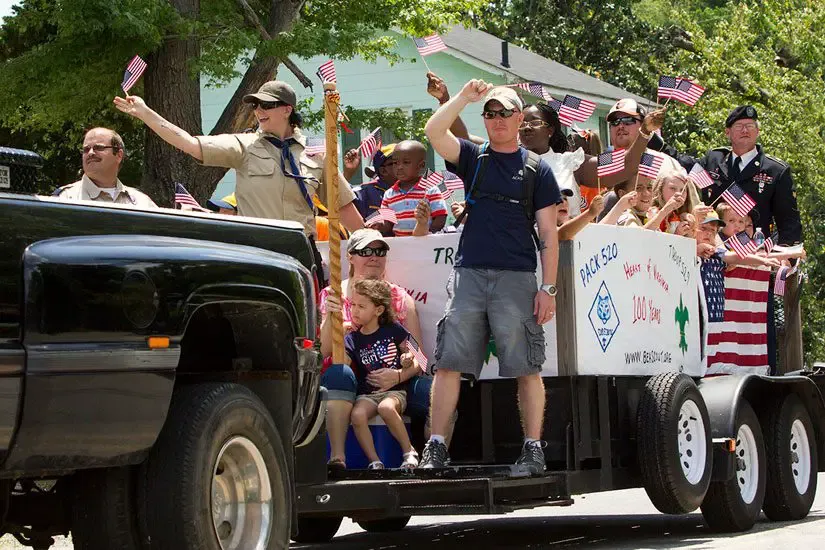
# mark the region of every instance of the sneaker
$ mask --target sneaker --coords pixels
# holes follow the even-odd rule
[[[427,469],[438,468],[443,468],[449,466],[450,460],[447,448],[445,444],[434,440],[429,440],[425,446],[422,454],[423,458],[419,464],[419,468]]]
[[[525,442],[520,456],[515,463],[520,469],[532,475],[540,475],[544,473],[546,468],[545,463],[545,458],[543,450],[546,443],[541,440],[536,442]]]
[[[374,461],[369,464],[368,467],[369,470],[383,470],[385,469],[385,465],[380,460],[378,461]]]
[[[417,468],[419,464],[419,456],[417,452],[413,448],[413,450],[403,455],[403,461],[401,465],[401,469],[409,470]]]

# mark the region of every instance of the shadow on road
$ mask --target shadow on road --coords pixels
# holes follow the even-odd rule
[[[411,526],[400,532],[385,534],[370,534],[361,532],[337,537],[331,543],[320,545],[292,545],[291,549],[314,550],[383,550],[413,548],[426,548],[430,550],[441,550],[461,548],[468,550],[499,549],[506,548],[554,549],[585,545],[589,548],[619,549],[656,548],[676,548],[704,544],[721,539],[731,539],[755,533],[776,530],[790,524],[770,522],[763,516],[751,532],[723,535],[711,531],[706,527],[700,514],[681,516],[657,515],[615,516],[516,517],[482,519],[460,523]],[[813,515],[793,525],[820,522],[825,526],[825,515]]]

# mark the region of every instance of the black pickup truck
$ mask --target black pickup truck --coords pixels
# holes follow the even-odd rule
[[[53,536],[71,531],[76,550],[127,550],[140,548],[224,550],[284,548],[297,521],[294,505],[294,450],[315,437],[323,422],[315,277],[310,244],[298,224],[239,221],[217,215],[180,213],[172,210],[142,211],[128,207],[64,203],[51,199],[0,194],[2,245],[0,261],[0,530],[37,549],[50,548]]]

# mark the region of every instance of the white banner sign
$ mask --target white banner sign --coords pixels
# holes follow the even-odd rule
[[[650,231],[591,225],[577,236],[574,253],[576,272],[576,306],[578,374],[643,374],[684,367],[686,373],[695,374],[699,359],[698,304],[696,286],[698,279],[693,241]],[[406,237],[388,239],[391,249],[388,255],[386,280],[405,288],[415,302],[421,325],[424,351],[433,363],[437,322],[443,315],[447,297],[446,284],[454,262],[459,238],[459,234],[438,234],[422,238]],[[558,375],[555,320],[544,325],[547,347],[547,359],[541,372],[545,377]],[[495,345],[490,342],[481,378],[496,378],[498,373]],[[687,349],[682,352],[678,307],[681,299],[687,318],[684,335]],[[342,272],[347,274],[346,243],[342,243]],[[318,246],[324,259],[328,260],[328,243],[322,241]]]

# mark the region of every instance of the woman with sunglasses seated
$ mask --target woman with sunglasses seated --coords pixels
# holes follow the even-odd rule
[[[327,314],[331,311],[342,311],[345,330],[352,330],[350,291],[353,282],[362,279],[385,279],[387,256],[389,245],[381,233],[373,229],[362,229],[352,233],[348,242],[349,278],[342,281],[343,303],[331,293],[330,287],[323,289],[319,298],[322,318],[321,331],[321,353],[326,358],[320,384],[328,389],[328,396],[326,425],[331,449],[329,465],[334,468],[346,468],[345,443],[351,412],[356,396],[356,377],[348,365],[331,365],[332,343],[332,324]],[[401,382],[409,381],[407,415],[426,418],[429,410],[429,390],[432,379],[427,376],[416,376],[422,374],[418,368],[414,367],[401,370]],[[397,320],[412,336],[417,342],[421,342],[421,329],[414,301],[403,287],[390,283],[393,309]],[[399,384],[399,371],[392,369],[379,369],[368,374],[368,382],[380,392]]]

